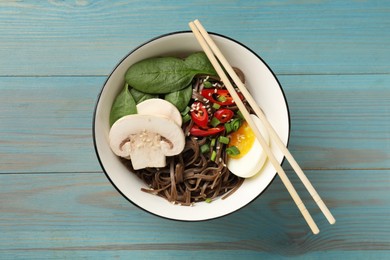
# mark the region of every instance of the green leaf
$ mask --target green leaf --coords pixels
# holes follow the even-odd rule
[[[187,67],[197,72],[197,74],[201,74],[212,75],[216,76],[217,74],[215,70],[204,52],[197,52],[199,53],[194,53],[187,57],[184,61]]]
[[[216,75],[216,73],[205,54],[201,52],[202,53],[195,53],[189,56],[184,60],[173,57],[162,57],[145,59],[130,66],[126,73],[125,78],[126,81],[130,86],[139,91],[150,94],[165,94],[186,88],[191,82],[194,76],[199,74]]]
[[[148,99],[154,98],[158,98],[158,95],[150,94],[139,91],[131,87],[130,92],[134,99],[137,105],[138,104],[142,102]]]
[[[164,96],[164,99],[169,102],[176,106],[176,107],[179,111],[183,111],[187,106],[188,105],[192,95],[192,85],[189,86],[181,90],[169,93]]]
[[[119,119],[124,116],[137,113],[136,104],[136,103],[128,88],[128,84],[125,84],[124,88],[123,89],[116,98],[111,108],[110,115],[110,126],[111,126]]]

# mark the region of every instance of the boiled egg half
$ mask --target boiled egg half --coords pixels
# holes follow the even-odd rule
[[[238,130],[230,134],[230,141],[228,146],[236,146],[240,152],[239,154],[235,155],[228,155],[227,168],[234,174],[240,177],[247,178],[251,177],[255,175],[261,170],[265,163],[267,158],[266,154],[248,123],[245,120]],[[267,131],[263,125],[260,119],[255,115],[251,114],[250,116],[258,128],[260,132],[266,141],[269,146],[269,136]]]

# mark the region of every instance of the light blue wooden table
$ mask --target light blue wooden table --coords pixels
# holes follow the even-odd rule
[[[297,0],[275,1],[130,1],[53,0],[49,1],[0,1],[0,259],[52,259],[58,258],[81,259],[85,258],[160,259],[182,257],[193,259],[256,259],[260,258],[335,259],[389,259],[390,253],[390,1],[313,1]],[[263,57],[279,78],[289,103],[292,124],[289,148],[337,219],[336,225],[329,225],[287,163],[282,164],[313,216],[321,231],[319,235],[313,235],[278,177],[262,196],[247,207],[231,215],[207,222],[187,223],[166,220],[149,214],[134,206],[116,192],[103,173],[95,156],[92,139],[92,116],[97,96],[107,76],[119,60],[135,47],[155,36],[174,31],[189,30],[187,23],[197,17],[207,29],[237,39]]]

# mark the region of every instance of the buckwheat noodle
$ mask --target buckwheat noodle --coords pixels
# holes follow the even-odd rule
[[[230,172],[226,166],[228,156],[225,150],[225,145],[216,140],[216,157],[214,161],[211,161],[211,151],[206,153],[201,153],[200,147],[207,142],[207,137],[196,137],[188,135],[189,130],[193,124],[192,121],[183,126],[183,130],[186,135],[186,142],[184,150],[181,154],[167,158],[167,166],[163,168],[149,168],[138,170],[134,170],[131,165],[131,161],[123,159],[123,163],[134,173],[147,184],[150,188],[141,188],[142,191],[162,197],[172,203],[187,206],[191,206],[196,202],[212,200],[221,196],[223,200],[228,197],[242,185],[244,178],[238,177]],[[194,79],[193,84],[193,99],[204,103],[203,97],[199,94],[206,76],[199,76]],[[244,82],[244,75],[240,70],[236,69],[238,75]],[[238,107],[232,106],[228,108],[236,111]],[[218,84],[222,84],[217,77],[215,80]]]

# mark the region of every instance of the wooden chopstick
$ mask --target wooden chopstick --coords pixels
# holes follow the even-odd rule
[[[267,119],[262,111],[256,102],[250,94],[235,72],[221,52],[202,25],[199,20],[195,20],[194,23],[201,34],[215,55],[219,60],[227,72],[253,109],[256,114],[260,119],[268,131],[271,137],[275,142],[298,176],[312,197],[319,207],[326,218],[330,224],[334,224],[336,221],[326,205],[318,194],[305,174],[292,155],[283,143],[279,136],[274,129]]]
[[[194,22],[190,22],[189,25],[196,38],[216,71],[228,90],[234,101],[246,120],[248,124],[252,129],[257,139],[266,153],[270,161],[278,173],[283,183],[293,199],[304,218],[314,234],[318,234],[319,230],[317,226],[298,194],[279,163],[273,154],[270,148],[257,127],[235,90],[209,46],[205,39]]]

